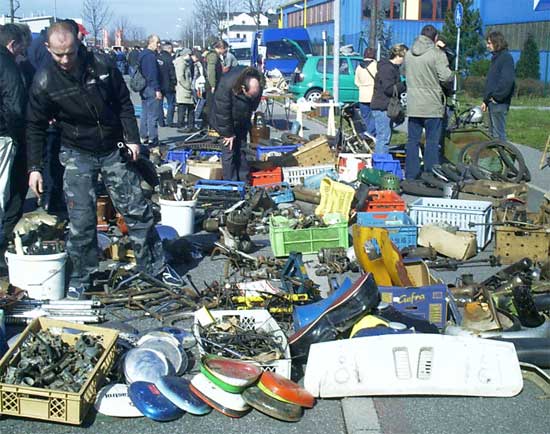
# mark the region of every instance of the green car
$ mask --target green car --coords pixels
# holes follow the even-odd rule
[[[312,102],[316,101],[320,98],[323,88],[323,56],[311,56],[306,58],[296,69],[291,78],[288,91],[293,94],[296,99],[303,97],[307,100]],[[359,56],[340,56],[339,97],[341,102],[358,102],[358,88],[354,85],[354,79],[355,69],[363,59]],[[327,73],[326,87],[329,92],[333,89],[333,56],[327,56],[327,65],[326,69]]]

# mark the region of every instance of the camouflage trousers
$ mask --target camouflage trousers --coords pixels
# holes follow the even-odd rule
[[[108,191],[115,208],[123,216],[128,227],[138,268],[142,271],[155,275],[160,272],[165,263],[165,259],[161,241],[155,228],[152,210],[140,187],[141,179],[130,163],[125,162],[117,150],[105,156],[97,156],[62,146],[59,156],[60,162],[65,167],[64,180],[64,190],[69,218],[69,234],[67,246],[71,269],[70,286],[81,286],[88,287],[90,283],[90,275],[98,266],[96,192],[99,173]]]

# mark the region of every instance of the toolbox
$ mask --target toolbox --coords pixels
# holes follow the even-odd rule
[[[60,333],[63,341],[70,345],[74,345],[81,333],[91,334],[99,337],[103,351],[97,363],[79,392],[71,392],[11,384],[0,383],[0,414],[38,419],[53,422],[58,422],[78,425],[82,423],[89,409],[93,406],[97,393],[102,386],[115,361],[116,355],[115,348],[118,332],[110,329],[84,325],[42,317],[34,320],[28,325],[14,345],[4,356],[0,361],[0,375],[4,374],[9,366],[13,366],[19,363],[21,345],[31,333],[36,333],[42,330],[49,330],[53,333]]]
[[[413,221],[405,212],[394,211],[392,212],[361,212],[357,213],[357,222],[360,226],[371,227],[381,227],[387,230],[392,241],[400,250],[410,246],[417,247],[417,239],[418,229]]]
[[[406,203],[395,191],[389,190],[378,190],[369,192],[366,202],[362,210],[369,212],[379,212],[400,211],[404,212],[406,209]]]
[[[250,173],[251,185],[253,186],[257,186],[273,184],[282,182],[283,179],[281,167],[275,167],[275,168],[256,171]]]
[[[534,261],[540,261],[547,260],[550,255],[550,227],[535,229],[530,229],[511,226],[496,226],[496,238],[495,255],[499,256],[502,264],[511,264],[520,260],[525,257],[527,257]]]
[[[274,255],[278,257],[287,256],[292,252],[297,252],[305,254],[317,253],[321,248],[340,247],[349,248],[348,224],[347,218],[339,214],[326,214],[323,220],[329,225],[325,227],[314,227],[302,229],[294,229],[291,225],[291,220],[281,216],[273,216],[270,218],[269,229],[270,242]]]

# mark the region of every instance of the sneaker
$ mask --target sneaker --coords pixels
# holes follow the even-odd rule
[[[67,299],[76,300],[81,300],[85,299],[85,287],[83,286],[80,286],[76,287],[70,287],[68,288],[66,297]]]
[[[167,285],[180,287],[184,285],[184,281],[182,277],[169,265],[165,265],[161,272],[158,274],[157,278]]]

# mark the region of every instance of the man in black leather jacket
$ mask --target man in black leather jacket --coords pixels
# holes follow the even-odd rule
[[[30,91],[27,112],[27,133],[29,176],[29,185],[38,197],[42,192],[42,153],[49,119],[55,118],[61,130],[61,148],[59,159],[65,167],[64,188],[70,222],[70,228],[67,249],[72,266],[68,294],[68,298],[81,298],[84,291],[90,286],[90,275],[98,266],[96,226],[96,185],[100,174],[116,208],[123,216],[128,227],[139,269],[160,277],[167,283],[180,284],[181,280],[166,263],[159,237],[154,226],[153,213],[140,188],[141,180],[131,160],[136,161],[140,153],[139,134],[129,93],[120,73],[105,56],[97,53],[90,53],[77,43],[75,35],[67,23],[59,22],[51,26],[48,31],[48,48],[54,61],[51,65],[37,73]],[[117,148],[118,141],[127,143],[128,158],[124,157]]]
[[[223,176],[224,180],[240,180],[239,174],[242,164],[241,146],[251,128],[251,118],[253,113],[258,107],[262,93],[262,75],[257,69],[250,67],[235,67],[223,76],[216,88],[208,119],[210,126],[218,132],[223,138],[224,147],[222,153]]]
[[[0,235],[0,268],[5,269],[4,254],[8,239],[21,215],[24,200],[26,193],[26,167],[24,163],[24,117],[26,101],[26,90],[21,72],[16,62],[16,57],[25,50],[24,35],[20,28],[13,24],[0,25],[0,217],[2,228]]]

